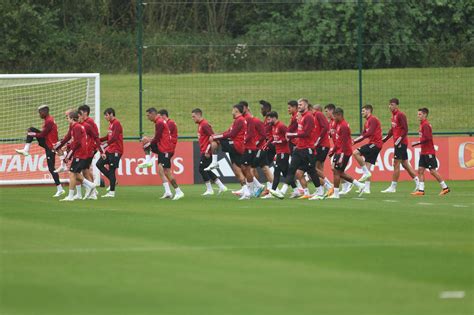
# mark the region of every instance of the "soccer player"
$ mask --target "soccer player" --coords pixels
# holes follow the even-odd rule
[[[71,128],[71,137],[70,150],[65,160],[66,164],[70,158],[72,161],[69,172],[69,195],[60,201],[74,201],[75,189],[77,183],[83,184],[86,188],[85,198],[88,198],[95,188],[95,184],[82,176],[81,172],[86,166],[87,160],[89,156],[87,140],[87,136],[84,125],[78,123],[79,115],[77,111],[70,111],[68,115]]]
[[[265,128],[265,124],[261,120],[256,117],[253,117],[255,128],[255,138],[257,149],[256,155],[253,164],[254,177],[254,181],[258,182],[258,176],[257,167],[261,168],[264,174],[267,181],[267,189],[271,189],[273,180],[273,175],[269,167],[270,164],[268,160],[267,153],[266,138],[267,136]],[[257,197],[263,192],[259,189],[263,188],[261,184],[255,196]]]
[[[329,121],[329,135],[332,140],[334,145],[335,138],[336,126],[337,124],[334,118],[333,114],[336,107],[334,104],[330,103],[331,104],[327,104],[324,108],[325,110],[325,114]],[[339,194],[347,194],[352,188],[352,184],[349,183],[344,180],[342,180],[342,189]],[[334,167],[333,160],[331,160],[331,167],[334,174]],[[333,189],[332,189],[328,191],[327,196],[329,196],[333,193]]]
[[[272,143],[275,148],[276,152],[276,159],[274,168],[273,181],[271,189],[277,192],[281,176],[286,177],[288,172],[289,162],[290,150],[288,142],[286,138],[287,128],[282,122],[278,120],[278,113],[274,111],[267,113],[267,120],[270,126],[272,126],[272,138],[266,143]],[[273,198],[273,195],[270,193],[261,198],[266,199]],[[290,183],[290,184],[294,190],[297,190],[295,182]]]
[[[269,120],[267,116],[267,114],[271,112],[272,108],[271,104],[268,102],[264,100],[260,100],[259,102],[261,106],[261,113],[264,118],[265,130],[266,136],[266,140],[267,142],[273,138],[272,133],[272,126],[269,122]],[[268,143],[266,150],[266,153],[269,167],[273,162],[276,153],[274,145],[272,143]]]
[[[378,118],[373,115],[373,106],[367,103],[362,109],[362,117],[366,120],[362,134],[358,137],[354,139],[353,143],[356,144],[368,138],[370,142],[353,151],[353,156],[361,168],[362,168],[363,174],[359,180],[361,182],[365,182],[365,187],[363,193],[370,194],[370,180],[372,175],[370,169],[376,162],[383,145],[381,124]]]
[[[288,113],[290,116],[290,121],[288,125],[288,129],[287,132],[289,133],[293,133],[297,132],[298,126],[298,101],[294,100],[291,100],[287,102],[287,109]],[[291,196],[295,198],[301,196],[303,193],[303,188],[299,180],[297,178],[296,183],[298,190],[294,191],[293,192]],[[290,154],[293,152],[296,146],[297,140],[296,138],[289,139]]]
[[[247,129],[247,120],[242,116],[244,111],[243,105],[239,103],[233,106],[232,110],[232,114],[234,121],[230,128],[222,134],[216,134],[210,137],[214,153],[220,144],[222,151],[229,153],[232,165],[232,168],[241,186],[242,194],[240,200],[250,199],[250,191],[246,184],[245,177],[241,169],[242,161],[242,157],[245,151],[245,147],[244,142]],[[211,168],[209,167],[204,170],[211,170]]]
[[[184,194],[178,185],[171,171],[171,158],[174,152],[174,146],[171,137],[168,125],[156,109],[152,107],[146,110],[146,115],[148,119],[155,124],[155,134],[153,138],[143,137],[142,141],[144,145],[145,154],[150,155],[150,151],[158,155],[158,162],[163,168],[165,177],[175,190],[175,195],[171,200],[178,200],[184,197]],[[167,190],[166,182],[162,181],[165,188],[165,192],[161,199],[172,198],[171,189]]]
[[[298,110],[301,116],[298,121],[297,132],[295,133],[291,133],[287,132],[286,139],[297,138],[296,146],[291,156],[291,161],[286,180],[286,185],[284,185],[280,191],[270,190],[271,194],[278,198],[283,199],[289,185],[293,186],[295,180],[295,176],[298,170],[306,171],[317,188],[320,185],[319,178],[316,173],[314,155],[314,141],[313,137],[314,121],[312,114],[308,109],[309,103],[307,99],[298,99]],[[305,190],[305,195],[309,195],[307,187]]]
[[[396,98],[392,98],[389,102],[389,108],[392,113],[391,124],[391,128],[386,136],[382,140],[384,143],[393,136],[394,144],[394,159],[393,168],[394,168],[391,185],[386,189],[381,192],[384,193],[395,193],[400,174],[400,166],[402,164],[414,181],[416,186],[414,191],[418,190],[419,179],[409,163],[408,158],[407,145],[408,147],[408,125],[406,115],[399,110],[399,100]]]
[[[54,120],[54,117],[49,114],[49,107],[46,105],[42,105],[38,107],[38,111],[40,118],[44,120],[42,130],[32,127],[28,128],[27,133],[26,142],[23,150],[18,149],[14,150],[19,154],[26,156],[29,156],[29,152],[32,141],[36,138],[38,142],[39,146],[43,147],[45,150],[48,168],[56,186],[57,190],[53,197],[58,197],[64,194],[65,192],[61,185],[58,174],[54,172],[55,168],[55,158],[56,154],[53,150],[53,146],[58,140],[58,130],[57,125]]]
[[[244,117],[247,123],[247,129],[245,134],[244,147],[245,151],[242,160],[242,165],[241,167],[247,183],[251,196],[255,196],[257,197],[262,193],[264,189],[264,185],[260,184],[258,180],[255,176],[255,160],[257,152],[256,130],[255,121],[250,111],[248,103],[245,101],[241,101],[240,103],[243,107],[244,111],[242,116]],[[244,191],[238,191],[233,193],[240,196]]]
[[[88,147],[89,157],[87,158],[85,167],[82,172],[85,178],[94,183],[93,173],[91,167],[94,157],[99,149],[102,153],[106,153],[102,150],[99,135],[99,131],[97,126],[93,119],[89,117],[90,111],[90,107],[85,104],[78,107],[79,122],[84,125],[88,140]],[[97,199],[97,191],[98,190],[94,189],[89,198],[94,200]]]
[[[327,198],[334,199],[340,199],[340,194],[339,189],[341,178],[357,186],[362,192],[364,189],[364,184],[354,179],[345,172],[348,162],[352,154],[352,144],[351,131],[348,124],[344,118],[344,113],[342,108],[336,108],[333,113],[335,123],[334,146],[329,153],[330,156],[334,155],[333,159],[334,165],[334,193]]]
[[[419,132],[420,140],[412,143],[412,146],[421,145],[421,151],[419,163],[418,175],[420,179],[418,190],[411,194],[415,196],[423,196],[425,193],[425,169],[429,169],[430,174],[438,181],[442,189],[439,194],[440,196],[448,194],[451,191],[440,175],[437,170],[438,166],[433,142],[432,127],[427,118],[429,113],[428,108],[419,108],[417,116],[420,123]]]
[[[194,122],[198,125],[198,140],[201,154],[200,159],[199,171],[205,183],[206,187],[206,191],[201,195],[205,196],[215,194],[212,188],[211,181],[215,183],[219,187],[218,194],[225,192],[229,189],[222,183],[216,174],[212,171],[205,171],[204,169],[211,164],[212,159],[211,157],[212,151],[211,147],[210,138],[214,133],[210,124],[202,116],[202,110],[198,108],[192,110],[192,118]]]
[[[321,179],[321,184],[323,184],[328,192],[333,189],[332,184],[328,178],[324,176],[324,163],[327,157],[328,153],[330,149],[330,145],[329,136],[330,130],[328,121],[325,116],[322,112],[322,106],[318,104],[313,107],[313,114],[315,121],[315,136],[316,140],[314,146],[315,146],[316,160],[316,170],[318,175]],[[317,193],[319,196],[323,195],[323,188],[321,185]]]
[[[113,108],[107,108],[104,112],[104,117],[109,123],[107,136],[100,138],[101,143],[102,142],[106,141],[105,148],[105,152],[101,152],[101,158],[97,161],[96,165],[101,172],[109,180],[110,186],[109,192],[102,196],[105,198],[115,198],[116,174],[116,170],[119,166],[120,160],[123,153],[124,146],[123,145],[123,129],[120,122],[115,116],[115,112]],[[108,168],[105,167],[107,164]],[[103,143],[102,147],[104,147]]]

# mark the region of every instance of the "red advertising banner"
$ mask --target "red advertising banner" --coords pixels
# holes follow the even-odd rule
[[[157,169],[157,156],[154,154],[153,161],[153,167],[142,169],[138,168],[138,165],[143,162],[145,157],[142,144],[137,142],[124,142],[124,154],[121,160],[120,166],[117,171],[117,179],[120,185],[160,185],[162,182]],[[194,184],[193,155],[193,142],[179,142],[176,148],[176,151],[171,160],[171,170],[178,184]]]
[[[439,172],[442,177],[447,180],[474,180],[474,139],[470,137],[435,137],[434,141]],[[372,181],[390,181],[392,177],[394,148],[392,141],[390,139],[383,147],[378,157],[377,162],[372,169]],[[414,147],[408,146],[408,157],[411,165],[417,172],[421,148],[418,146]],[[352,157],[346,172],[355,178],[359,178],[362,174],[362,170],[357,163]],[[401,167],[400,180],[412,180],[407,171]],[[330,164],[326,162],[325,169],[325,174],[331,174]],[[409,137],[409,143],[420,140],[418,137]],[[428,173],[425,180],[435,180]],[[355,149],[367,143],[364,142],[353,147]]]
[[[434,137],[440,174],[447,180],[474,180],[474,137]],[[7,184],[11,181],[24,180],[51,179],[47,166],[43,149],[33,145],[30,156],[26,157],[15,154],[14,149],[24,147],[20,144],[0,144],[0,184]],[[121,185],[158,185],[162,183],[157,171],[156,164],[151,168],[139,170],[138,165],[145,159],[141,144],[137,142],[125,142],[125,152],[118,170],[118,180]],[[179,184],[195,184],[194,172],[199,162],[199,154],[193,152],[193,142],[179,142],[172,160],[172,171]],[[373,175],[372,181],[390,181],[393,169],[393,157],[394,149],[391,141],[385,144],[372,171]],[[420,152],[420,148],[409,146],[408,153],[410,163],[417,171]],[[228,159],[223,157],[218,161],[221,166],[219,173],[223,176],[232,177],[232,171]],[[348,173],[358,179],[363,172],[352,158],[349,163]],[[409,180],[410,178],[406,171],[402,169],[400,180]],[[325,172],[332,178],[329,162],[327,160]],[[409,142],[416,141],[417,137],[410,137]],[[426,175],[427,180],[432,180],[432,176]],[[66,177],[66,173],[61,175],[62,179]],[[59,165],[58,160],[55,165]]]

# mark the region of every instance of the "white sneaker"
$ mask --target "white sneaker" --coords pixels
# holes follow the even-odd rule
[[[232,191],[232,194],[237,196],[241,196],[243,191],[241,188],[240,190],[234,191]]]
[[[55,168],[54,173],[61,173],[67,171],[67,167],[66,165],[63,165],[59,166],[56,170]]]
[[[364,194],[365,190],[365,184],[364,187],[361,188],[358,194],[359,198],[360,197]]]
[[[214,195],[214,191],[212,189],[211,191],[207,190],[201,195],[204,196]]]
[[[324,197],[316,194],[314,195],[313,196],[308,199],[310,200],[323,200],[326,198]]]
[[[175,201],[180,199],[184,197],[184,193],[182,192],[176,192],[174,198],[171,200]]]
[[[78,194],[75,194],[73,198],[75,200],[82,200],[82,195]]]
[[[92,194],[88,197],[86,198],[89,200],[97,200],[97,194],[93,193],[95,194]]]
[[[23,150],[19,149],[15,149],[16,153],[17,153],[21,155],[28,156],[30,155],[28,151]]]
[[[61,203],[63,201],[73,201],[76,199],[73,197],[70,198],[69,196],[65,197],[64,199],[60,199]]]
[[[65,190],[61,189],[62,190],[58,190],[53,196],[54,198],[59,197],[64,194],[65,194]]]
[[[357,181],[362,182],[363,182],[371,178],[372,175],[370,171],[366,174],[363,174],[359,180]]]
[[[212,162],[209,166],[204,169],[204,171],[210,171],[214,169],[218,169],[219,168],[219,164],[216,162]]]
[[[109,185],[106,189],[107,192],[110,191],[110,187]],[[118,184],[118,181],[117,180],[115,186],[119,185]]]
[[[332,195],[326,198],[327,199],[340,199],[340,198],[338,195],[336,198],[335,194],[332,194]]]
[[[240,198],[238,199],[241,200],[249,200],[251,196],[247,194],[242,194]]]
[[[95,191],[95,187],[96,187],[94,184],[92,188],[86,187],[85,196],[84,194],[84,199],[86,199]]]
[[[98,193],[96,189],[95,188],[93,189],[92,190],[89,196],[88,197],[86,196],[83,197],[83,200],[89,199],[91,200],[95,200],[97,199],[97,195]]]
[[[219,188],[218,193],[219,195],[223,193],[228,191],[228,188],[225,186],[221,188]]]
[[[346,188],[340,192],[340,195],[344,195],[349,193],[352,189],[354,185],[351,183],[347,185],[346,184]]]
[[[261,199],[271,199],[276,198],[270,193],[269,193],[266,195],[259,198]]]
[[[284,196],[282,192],[281,192],[277,189],[278,190],[269,189],[270,194],[279,199],[284,199]]]
[[[293,191],[289,198],[293,199],[298,198],[303,195],[299,190],[294,190],[296,191]]]
[[[171,193],[167,193],[165,192],[160,199],[169,199],[173,198],[173,195]]]
[[[101,196],[101,198],[113,198],[115,197],[115,193],[114,192],[110,192],[110,191],[104,195]]]
[[[361,195],[361,191],[363,194],[368,194],[372,193],[370,191],[370,189],[365,188],[363,189],[359,189],[355,192],[360,195]]]
[[[386,189],[381,191],[381,193],[396,193],[396,189],[391,186],[390,187]]]
[[[151,162],[144,162],[140,164],[139,163],[138,168],[142,169],[143,168],[148,168],[153,166],[153,163]]]

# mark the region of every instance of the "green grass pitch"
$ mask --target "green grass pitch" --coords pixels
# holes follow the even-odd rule
[[[51,198],[55,187],[0,188],[0,314],[310,314],[445,315],[474,314],[473,290],[474,262],[473,228],[474,182],[448,182],[453,192],[446,197],[438,197],[439,185],[429,181],[426,196],[419,198],[409,196],[413,183],[401,183],[397,194],[384,195],[378,192],[388,183],[373,183],[371,195],[360,201],[354,193],[339,200],[310,201],[304,200],[261,200],[239,201],[231,194],[206,198],[200,196],[205,186],[183,186],[186,197],[178,202],[158,200],[162,193],[162,187],[117,187],[117,199],[63,203]],[[456,299],[439,298],[444,291],[464,291],[465,297]]]

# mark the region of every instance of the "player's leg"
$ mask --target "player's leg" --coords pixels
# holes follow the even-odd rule
[[[339,199],[339,193],[341,181],[341,172],[335,168],[333,169],[334,183],[334,192],[330,197],[329,195],[328,199]]]
[[[211,158],[207,158],[204,154],[201,154],[199,168],[199,172],[204,182],[206,187],[206,191],[202,194],[203,196],[212,195],[214,194],[212,187],[210,174],[213,173],[209,171],[205,171],[204,169],[209,166],[211,162]]]
[[[420,180],[419,183],[417,191],[411,193],[412,195],[417,196],[421,196],[425,194],[424,190],[425,186],[425,177],[424,173],[425,173],[424,161],[423,156],[420,156],[419,166],[418,171],[418,176]]]
[[[145,143],[143,147],[143,148],[145,155],[145,159],[142,163],[138,165],[138,168],[146,168],[151,167],[153,166],[152,157],[153,151],[151,146],[156,147],[156,144],[152,145],[149,143]]]
[[[211,163],[207,166],[205,170],[208,171],[212,171],[210,170],[215,169],[219,168],[218,159],[218,154],[217,154],[219,146],[220,143],[216,141],[211,141],[213,142],[210,142],[212,157]],[[227,142],[228,144],[228,141]]]
[[[400,170],[401,160],[396,158],[395,155],[393,161],[393,166],[392,181],[390,186],[386,189],[380,192],[385,193],[395,193],[396,191],[397,186],[400,174]]]
[[[357,162],[361,168],[363,172],[363,174],[359,180],[360,181],[362,182],[370,179],[372,175],[370,171],[365,162],[367,161],[366,157],[371,155],[371,145],[373,149],[375,146],[374,144],[370,145],[371,144],[367,144],[355,150],[354,149],[353,156],[354,158]]]
[[[283,199],[288,189],[288,186],[294,187],[296,186],[295,181],[296,173],[300,165],[300,163],[302,159],[299,150],[296,149],[292,151],[291,157],[291,161],[289,165],[287,174],[286,175],[285,183],[280,190],[270,190],[270,193],[274,196],[278,198]],[[294,193],[298,190],[297,189],[293,189],[293,193]]]
[[[65,192],[61,185],[58,173],[55,172],[55,159],[56,155],[53,151],[48,148],[45,149],[48,169],[53,179],[57,189],[56,194],[52,196],[54,197],[58,197],[64,194]]]
[[[87,179],[81,174],[87,166],[87,160],[85,159],[73,159],[76,163],[74,170],[76,186],[76,189],[82,185],[84,185],[86,188],[84,199],[87,199],[95,188],[95,184]]]
[[[23,149],[15,149],[16,152],[25,156],[28,156],[31,145],[34,139],[34,135],[31,134],[34,133],[38,133],[42,132],[38,129],[33,127],[31,127],[27,129],[27,134],[25,142],[25,145]]]
[[[76,173],[81,171],[78,159],[73,159],[72,163],[71,161],[71,166],[69,170],[69,190],[68,194],[65,198],[60,200],[61,201],[73,201],[75,200],[74,195],[75,197],[76,179]]]
[[[442,178],[437,169],[430,169],[430,174],[437,180],[440,185],[442,189],[439,195],[445,195],[449,193],[450,192],[450,188],[448,186]]]
[[[420,181],[418,176],[417,176],[415,172],[411,166],[407,158],[406,160],[402,160],[402,165],[407,171],[413,180],[415,184],[415,190],[414,188],[415,193],[418,189],[418,186]]]
[[[111,197],[111,198],[115,197],[115,190],[117,182],[116,177],[116,171],[118,168],[120,163],[121,155],[117,153],[107,153],[107,161],[109,169],[108,170],[108,176],[110,183],[110,188],[107,194],[106,194],[101,197]],[[103,159],[99,159],[99,161],[101,160]]]

